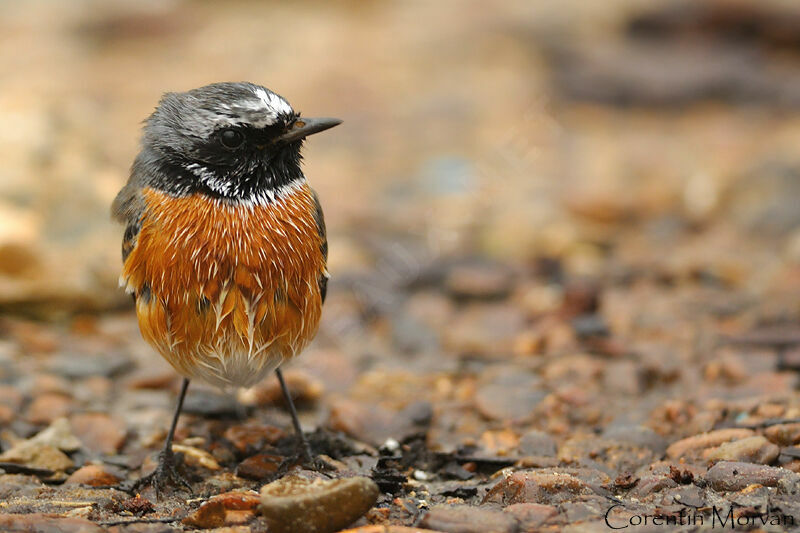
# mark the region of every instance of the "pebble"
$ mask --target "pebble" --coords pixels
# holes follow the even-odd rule
[[[767,464],[771,463],[777,459],[780,453],[780,448],[768,441],[765,437],[759,435],[745,438],[723,444],[718,447],[705,450],[703,457],[710,461],[738,461],[763,464]]]
[[[266,518],[271,533],[291,533],[301,531],[309,533],[332,533],[347,526],[363,515],[373,506],[379,494],[379,488],[370,478],[358,477],[329,480],[318,479],[313,481],[295,476],[287,476],[281,479],[264,486],[261,490],[261,514]]]
[[[768,440],[780,446],[791,446],[800,443],[800,423],[790,423],[786,424],[780,424],[768,427],[764,430],[764,434]]]
[[[528,372],[512,368],[503,371],[487,377],[486,382],[477,389],[474,399],[477,410],[484,416],[490,419],[513,422],[520,422],[530,419],[534,414],[534,410],[546,395],[542,387],[540,378]]]
[[[246,453],[251,450],[253,454],[258,450],[262,450],[268,444],[275,444],[281,439],[286,436],[286,432],[282,429],[275,426],[265,425],[241,424],[232,426],[225,430],[224,437],[241,453]]]
[[[239,416],[241,410],[235,397],[230,394],[225,394],[211,389],[193,390],[190,388],[184,401],[183,412],[214,418],[235,418]]]
[[[57,375],[72,379],[85,378],[93,376],[114,377],[130,369],[133,363],[128,356],[120,352],[105,352],[100,355],[86,355],[74,353],[68,353],[52,357],[48,369]]]
[[[66,418],[60,418],[55,420],[46,428],[27,441],[30,443],[34,443],[50,445],[66,452],[72,452],[76,451],[81,447],[82,443],[80,439],[76,437],[70,424]]]
[[[82,413],[73,415],[70,420],[75,432],[81,439],[85,448],[93,452],[103,454],[115,454],[123,447],[127,434],[126,427],[123,422],[104,413]]]
[[[305,372],[295,369],[284,372],[284,378],[289,389],[296,406],[316,403],[324,392],[322,382]],[[257,385],[240,393],[239,400],[246,405],[263,406],[270,405],[285,405],[283,392],[277,379],[266,379]]]
[[[223,504],[219,502],[210,501],[203,504],[195,511],[182,520],[182,524],[202,529],[208,529],[221,527],[225,525],[225,516],[226,512]]]
[[[60,393],[44,393],[34,398],[27,410],[27,420],[34,424],[51,424],[55,419],[67,416],[72,409],[73,403],[72,399],[68,396]]]
[[[709,448],[716,447],[726,442],[746,438],[754,435],[753,431],[748,429],[731,428],[713,431],[692,436],[675,442],[668,447],[666,451],[667,457],[674,459],[685,457],[693,457],[702,455],[703,451]]]
[[[238,465],[236,472],[239,477],[255,480],[264,480],[274,476],[278,470],[283,460],[280,456],[268,454],[258,454],[247,458]]]
[[[82,467],[71,474],[65,481],[65,485],[76,484],[86,485],[95,487],[104,486],[113,486],[119,483],[120,478],[99,465],[88,464]]]
[[[522,532],[537,531],[539,527],[550,519],[558,514],[558,508],[551,505],[545,505],[533,503],[517,503],[505,507],[503,511],[514,517],[518,523]]]
[[[479,355],[490,357],[501,357],[513,352],[515,338],[524,330],[526,324],[524,316],[518,309],[508,305],[491,303],[493,304],[473,304],[464,306],[449,324],[443,332],[443,343],[447,349],[458,354]]]
[[[420,522],[420,526],[433,530],[448,533],[516,533],[518,525],[513,515],[491,509],[467,506],[437,506],[430,509]]]
[[[69,457],[56,447],[50,445],[27,441],[24,441],[0,455],[0,461],[22,464],[30,467],[50,470],[56,472],[64,471],[74,466],[73,461]]]
[[[551,436],[546,433],[536,430],[532,430],[525,433],[520,439],[518,446],[519,455],[546,457],[554,457],[557,452],[557,443]]]
[[[562,472],[534,471],[519,471],[502,480],[489,490],[483,503],[492,502],[507,505],[518,503],[533,503],[546,504],[562,502],[576,495],[583,494],[588,494],[592,492],[586,483],[573,475]]]
[[[460,300],[471,299],[489,300],[506,298],[510,293],[513,287],[513,278],[508,268],[503,265],[497,265],[477,263],[456,265],[449,269],[444,280],[444,287],[452,298]]]
[[[184,459],[188,465],[200,466],[208,470],[215,471],[219,470],[222,468],[210,453],[195,447],[179,444],[173,444],[172,448],[175,453],[181,453],[184,455]]]
[[[391,438],[400,441],[409,436],[419,433],[428,427],[432,413],[432,406],[426,402],[416,402],[398,412],[374,404],[368,405],[364,403],[344,398],[331,399],[331,404],[327,426],[336,431],[341,431],[361,441],[377,447]]]
[[[721,461],[712,466],[706,474],[705,479],[716,491],[739,491],[753,484],[757,484],[769,487],[775,487],[783,480],[795,482],[800,482],[800,475],[782,468],[743,462],[735,462]]]

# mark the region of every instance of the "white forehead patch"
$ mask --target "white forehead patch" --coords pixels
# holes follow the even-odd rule
[[[288,102],[278,95],[274,93],[269,93],[262,88],[257,88],[254,92],[257,97],[262,101],[265,107],[272,109],[279,113],[287,114],[292,112],[292,109]]]

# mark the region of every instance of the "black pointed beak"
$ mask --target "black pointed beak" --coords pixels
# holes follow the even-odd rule
[[[287,143],[302,139],[310,135],[321,132],[341,124],[342,120],[334,118],[298,118],[290,127],[288,131],[274,140],[275,143]]]

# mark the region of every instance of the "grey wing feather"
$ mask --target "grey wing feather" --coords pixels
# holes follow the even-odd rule
[[[321,246],[320,248],[324,259],[327,264],[328,252],[328,246],[326,229],[323,212],[316,192],[312,190],[312,193],[315,204],[314,219],[316,223],[318,233],[322,240]],[[328,280],[329,276],[326,269],[325,271],[321,273],[318,282],[320,290],[322,301],[324,303],[326,297]]]

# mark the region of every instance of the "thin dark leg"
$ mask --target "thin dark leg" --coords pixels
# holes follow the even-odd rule
[[[137,480],[126,490],[132,492],[146,485],[150,485],[156,490],[156,495],[160,498],[162,491],[168,484],[176,487],[183,486],[191,493],[193,492],[189,484],[177,471],[172,444],[175,432],[190,380],[185,378],[182,383],[177,405],[169,431],[166,438],[163,450],[160,452],[158,465],[152,473]]]
[[[308,441],[303,433],[294,403],[280,369],[276,369],[275,372],[278,379],[285,399],[288,405],[292,419],[293,424],[304,461],[308,463],[312,462],[312,452]]]
[[[172,442],[184,401],[190,382],[189,378],[184,378],[182,383],[177,405],[169,431],[167,435],[163,452],[166,455],[171,456],[173,455],[172,446]]]

